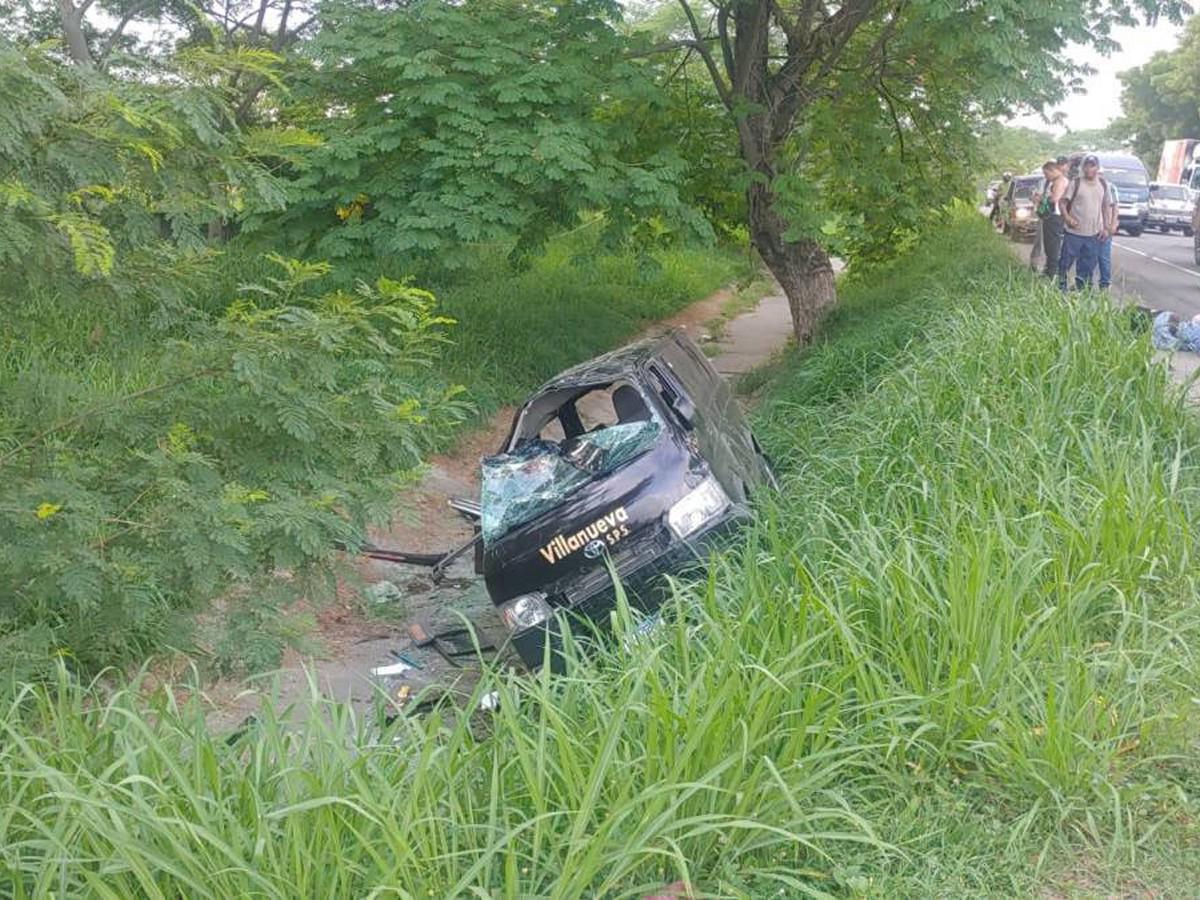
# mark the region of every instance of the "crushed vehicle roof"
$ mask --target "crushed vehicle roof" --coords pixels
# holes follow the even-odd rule
[[[534,392],[535,395],[561,389],[586,386],[602,381],[611,380],[637,367],[654,356],[660,347],[671,340],[675,334],[684,329],[675,329],[659,335],[645,338],[563,371]]]

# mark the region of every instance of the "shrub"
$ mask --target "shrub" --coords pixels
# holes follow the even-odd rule
[[[300,595],[308,578],[328,576],[334,541],[356,544],[368,524],[388,517],[397,485],[418,465],[422,450],[463,412],[452,391],[430,388],[425,371],[439,355],[450,320],[436,315],[432,294],[387,278],[350,290],[311,294],[306,287],[329,267],[276,259],[282,275],[246,289],[221,315],[203,315],[186,308],[169,330],[142,331],[132,346],[115,339],[110,358],[74,354],[48,341],[14,355],[6,374],[8,399],[0,421],[0,475],[5,481],[0,526],[7,538],[0,547],[0,646],[6,660],[38,668],[56,651],[88,668],[119,661],[169,638],[178,614],[196,611],[219,596],[231,604],[271,604],[285,572],[289,597]],[[60,315],[71,301],[57,297],[51,312]]]

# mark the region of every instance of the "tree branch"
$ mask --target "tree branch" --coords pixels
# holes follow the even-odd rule
[[[884,80],[881,75],[878,81],[878,85],[882,96],[887,107],[894,125],[896,135],[899,147],[900,162],[906,162],[906,149],[904,139],[903,130],[890,94],[885,84]]]
[[[694,38],[693,46],[704,62],[713,81],[714,87],[726,108],[732,112],[733,104],[729,88],[726,84],[706,43],[712,38],[705,35],[700,27],[695,15],[689,4],[689,0],[678,0],[689,22]]]
[[[271,0],[261,0],[257,13],[255,24],[253,29],[256,34],[261,35],[265,34],[264,25],[266,13],[271,4]]]
[[[144,0],[129,9],[122,17],[113,31],[106,40],[96,57],[97,64],[102,65],[114,48],[127,27],[134,18],[153,7],[158,0]]]
[[[293,0],[285,0],[283,9],[275,38],[272,43],[272,50],[277,53],[283,49],[288,32],[287,29],[287,22],[292,9]]]
[[[60,23],[67,48],[73,62],[77,65],[83,67],[92,67],[94,63],[82,24],[82,16],[87,7],[76,8],[71,0],[59,0],[58,5]]]
[[[736,62],[728,32],[728,23],[731,9],[727,6],[723,5],[718,8],[716,21],[722,54],[727,76],[731,84],[735,81]]]
[[[738,11],[746,14],[735,17],[734,58],[737,65],[736,76],[732,85],[734,95],[761,102],[767,92],[766,56],[769,52],[771,9],[769,0],[752,0],[739,4]],[[751,95],[751,79],[758,75],[758,89]]]
[[[662,53],[667,53],[680,50],[696,51],[698,41],[689,38],[671,40],[639,49],[626,51],[625,58],[641,58]],[[708,40],[715,40],[714,37]]]

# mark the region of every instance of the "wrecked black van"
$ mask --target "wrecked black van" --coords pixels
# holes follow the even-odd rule
[[[659,337],[643,340],[565,371],[534,393],[518,411],[500,453],[483,459],[479,510],[482,546],[477,563],[520,657],[532,669],[544,663],[547,644],[554,648],[563,616],[578,616],[604,626],[616,601],[611,570],[647,610],[662,602],[639,588],[654,576],[674,571],[703,556],[708,542],[749,516],[749,498],[776,486],[770,465],[729,387],[683,330],[676,330]]]

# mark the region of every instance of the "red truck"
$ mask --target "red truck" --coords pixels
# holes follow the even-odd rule
[[[1162,184],[1180,184],[1188,187],[1193,191],[1200,187],[1200,183],[1192,184],[1196,174],[1196,152],[1200,147],[1200,139],[1173,139],[1164,142],[1156,182]]]

